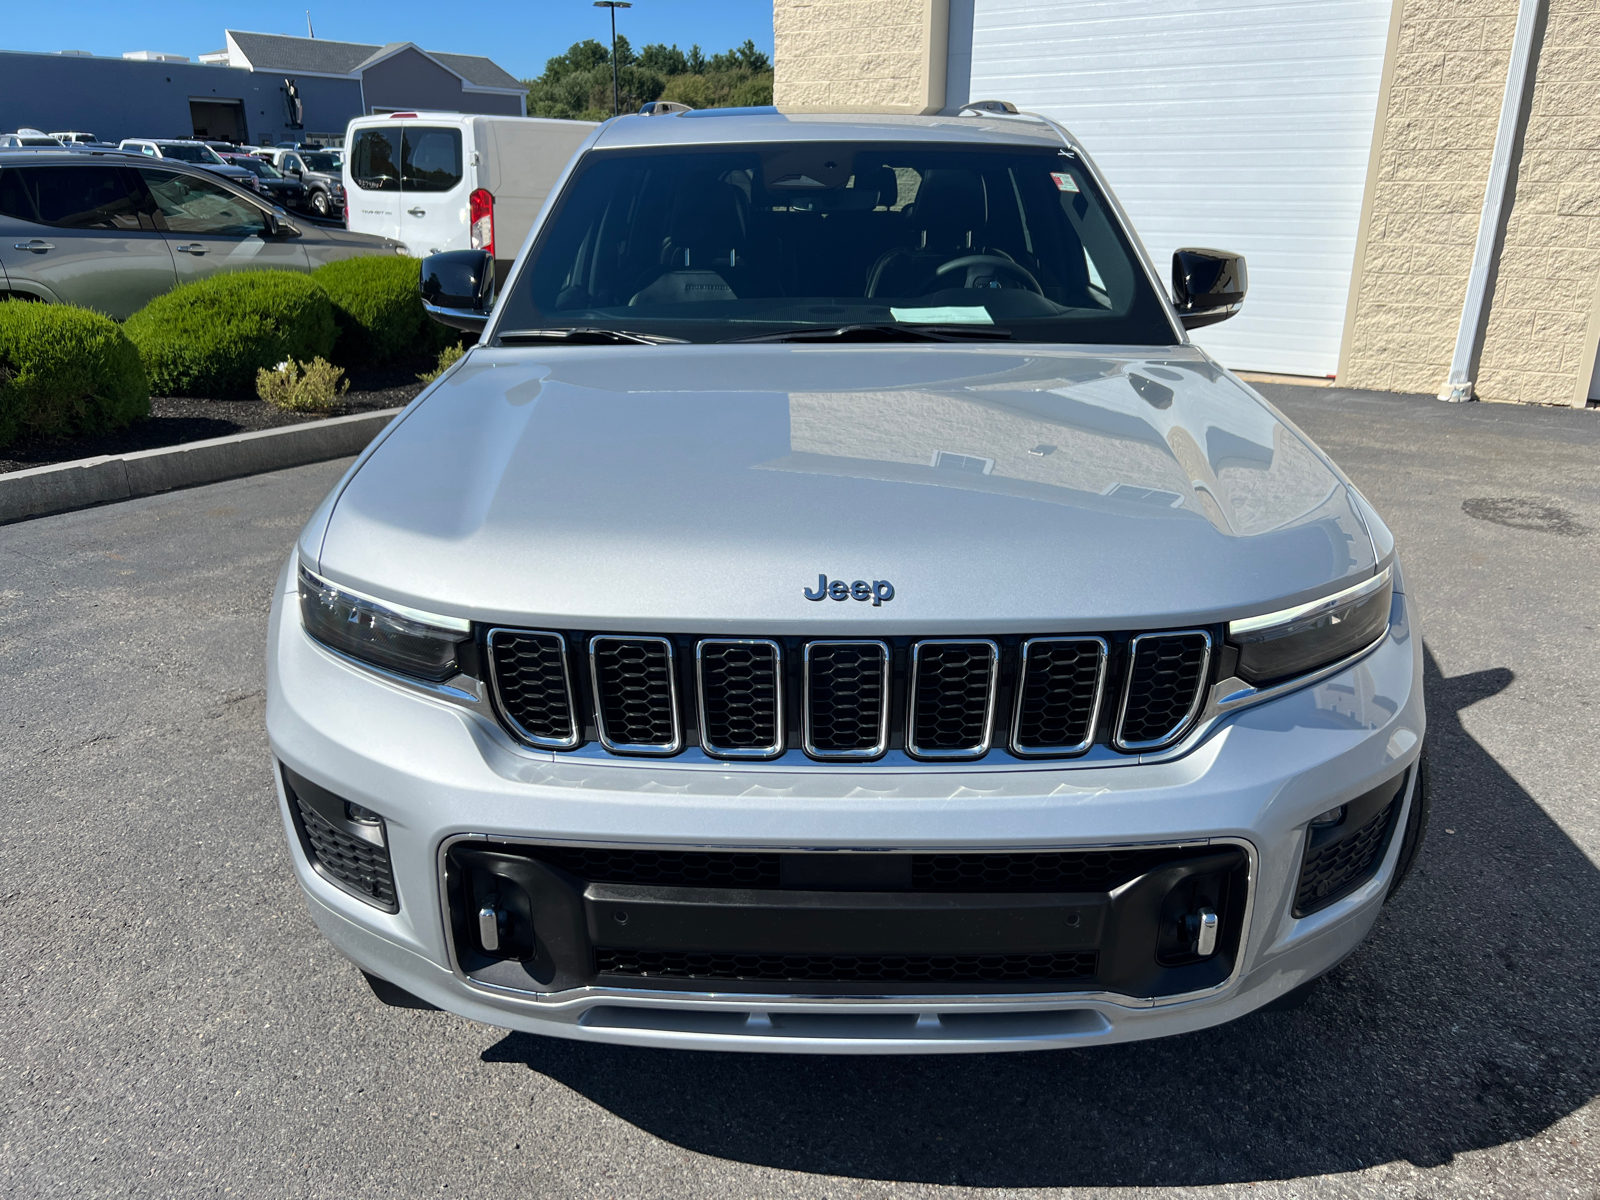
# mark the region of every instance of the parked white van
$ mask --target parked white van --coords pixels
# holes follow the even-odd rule
[[[352,230],[401,240],[418,257],[446,250],[489,249],[501,277],[515,258],[549,192],[577,148],[597,126],[591,122],[418,111],[357,118],[348,125],[345,144],[346,225]]]

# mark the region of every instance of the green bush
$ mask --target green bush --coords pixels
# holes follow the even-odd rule
[[[258,396],[266,403],[283,411],[296,412],[328,413],[338,408],[342,398],[349,390],[349,381],[342,379],[344,372],[320,357],[310,363],[300,364],[288,359],[272,370],[262,369],[257,372],[256,388]]]
[[[435,367],[430,371],[418,374],[417,379],[424,383],[430,383],[436,380],[452,365],[464,356],[465,350],[459,341],[455,341],[443,348],[439,353]]]
[[[432,321],[423,309],[419,291],[420,259],[398,256],[363,256],[327,264],[314,271],[311,277],[325,289],[332,301],[339,332],[336,360],[347,366],[381,365],[401,360],[431,357],[458,334]]]
[[[158,394],[221,397],[253,394],[257,371],[288,359],[304,361],[330,356],[337,333],[332,302],[325,291],[308,274],[265,270],[222,274],[182,286],[158,298],[129,318],[124,327],[144,362],[152,390]]]
[[[13,300],[0,302],[0,447],[23,437],[89,436],[121,427],[148,415],[150,388],[136,348],[116,322],[87,309]]]

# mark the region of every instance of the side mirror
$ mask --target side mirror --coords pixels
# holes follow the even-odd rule
[[[1187,248],[1174,251],[1172,265],[1174,304],[1186,329],[1195,329],[1228,319],[1241,309],[1247,290],[1247,274],[1245,260],[1242,256],[1214,250]]]
[[[432,319],[447,326],[474,332],[483,331],[494,302],[494,264],[489,252],[481,250],[463,250],[435,253],[422,259],[420,289],[424,308]]]

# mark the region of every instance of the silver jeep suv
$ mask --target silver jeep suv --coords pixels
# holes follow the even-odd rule
[[[285,566],[271,608],[267,720],[290,855],[318,926],[369,975],[455,1013],[518,1030],[638,1045],[820,1052],[936,1052],[1076,1046],[1191,1031],[1296,999],[1357,946],[1417,852],[1427,820],[1421,651],[1390,531],[1340,471],[1271,406],[1188,341],[1186,329],[1231,316],[1245,299],[1245,263],[1217,250],[1178,251],[1170,295],[1083,147],[1054,122],[979,109],[929,118],[670,111],[609,121],[577,152],[496,298],[487,254],[455,251],[424,262],[423,297],[439,320],[480,331],[478,344],[388,427],[317,510]]]

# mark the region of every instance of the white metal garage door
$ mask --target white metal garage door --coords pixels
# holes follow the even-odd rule
[[[1173,250],[1184,245],[1226,249],[1247,256],[1250,295],[1239,317],[1199,332],[1195,338],[1230,368],[1332,376],[1337,362],[1389,20],[1390,0],[955,0],[951,4],[952,90],[962,87],[965,46],[971,45],[969,94],[950,100],[1000,98],[1058,119],[1082,139],[1131,215],[1165,279]]]

